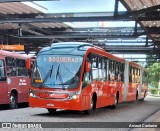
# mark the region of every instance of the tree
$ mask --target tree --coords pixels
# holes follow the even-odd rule
[[[146,61],[147,65],[146,63],[146,68],[148,68],[155,63],[160,61],[159,56],[155,55],[147,55],[146,57]]]
[[[158,88],[158,84],[160,80],[160,63],[156,63],[152,64],[149,68],[149,79],[150,83],[153,87]]]

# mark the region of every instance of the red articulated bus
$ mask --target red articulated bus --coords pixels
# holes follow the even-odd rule
[[[30,68],[30,58],[26,55],[18,54],[14,52],[11,52],[0,50],[0,104],[8,104],[10,109],[13,109],[18,108],[18,103],[28,102],[28,97],[30,81],[30,77],[28,73],[28,72]]]
[[[73,110],[84,111],[85,114],[89,114],[94,109],[106,106],[110,106],[115,107],[119,103],[127,101],[132,101],[140,99],[144,99],[147,94],[147,79],[146,70],[138,64],[131,62],[126,61],[113,55],[108,53],[104,50],[91,44],[78,42],[64,42],[52,44],[50,47],[46,47],[41,50],[38,55],[32,72],[32,77],[30,90],[29,101],[29,107],[37,107],[44,108],[48,109],[49,113],[54,113],[58,109]]]

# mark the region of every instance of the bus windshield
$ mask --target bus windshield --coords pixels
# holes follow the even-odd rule
[[[34,69],[33,70],[32,85],[36,87],[47,88],[60,88],[64,89],[71,88],[77,88],[80,80],[81,65],[82,65],[83,58],[82,56],[68,55],[39,55],[37,58]]]

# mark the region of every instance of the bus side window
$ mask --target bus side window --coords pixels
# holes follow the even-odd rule
[[[107,60],[108,59],[104,58],[102,60],[102,70],[103,80],[107,80]]]
[[[109,69],[108,76],[109,80],[112,80],[112,62],[113,61],[109,60]]]
[[[28,76],[28,72],[26,68],[26,63],[24,59],[16,59],[16,66],[18,74],[18,76]]]
[[[132,67],[132,82],[135,82],[135,67]]]
[[[4,61],[2,60],[0,60],[0,81],[5,81],[6,79],[5,70],[4,65]]]
[[[129,82],[132,82],[132,66],[129,66]]]
[[[124,81],[124,63],[122,63],[121,66],[121,81]]]
[[[10,76],[16,76],[17,75],[15,65],[15,59],[10,57],[6,57],[5,60],[6,60],[7,70],[7,75]]]
[[[109,62],[109,79],[110,81],[114,81],[115,79],[115,62],[111,60]]]
[[[99,81],[103,80],[102,67],[103,66],[102,63],[102,57],[99,56],[98,61],[98,80],[101,80]]]
[[[105,76],[104,74],[104,80],[109,80],[109,62],[108,58],[104,58],[104,72]]]
[[[121,70],[121,66],[120,62],[117,62],[115,68],[115,80],[117,81],[121,81],[121,71],[120,68]]]

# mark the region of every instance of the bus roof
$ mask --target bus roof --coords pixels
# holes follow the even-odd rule
[[[103,50],[102,48],[95,46],[93,44],[81,42],[62,42],[58,43],[53,43],[51,46],[43,48],[44,49],[41,49],[38,55],[42,53],[49,53],[48,51],[52,51],[50,53],[53,54],[57,54],[57,52],[63,54],[71,54],[80,55],[84,55],[88,49],[92,47]]]
[[[85,50],[85,52],[88,48],[93,47],[98,48],[103,50],[103,49],[99,47],[89,43],[81,42],[61,42],[57,43],[54,43],[50,46],[49,47],[45,47],[39,52],[47,51],[51,49],[54,49],[52,50],[57,49],[64,51],[66,51],[64,50],[68,48],[72,49],[76,49]]]
[[[11,52],[3,50],[0,50],[0,55],[4,56],[8,56],[13,57],[26,59],[31,57],[27,56],[29,55],[23,54],[19,54],[15,52]]]
[[[66,54],[66,53],[68,54],[83,55],[89,50],[91,50],[98,53],[99,54],[106,56],[111,59],[114,60],[120,61],[121,62],[125,62],[125,59],[121,58],[118,57],[105,51],[104,49],[89,43],[81,42],[61,42],[57,43],[54,43],[50,45],[52,46],[44,47],[44,48],[40,50],[39,54],[45,52],[49,53],[47,52],[51,50],[52,50],[51,54],[57,54],[57,52],[60,54]],[[140,69],[140,65],[134,62],[130,62],[128,63],[132,66],[139,67]]]
[[[134,67],[138,68],[143,67],[137,63],[130,61],[129,60],[129,65],[133,66]]]

